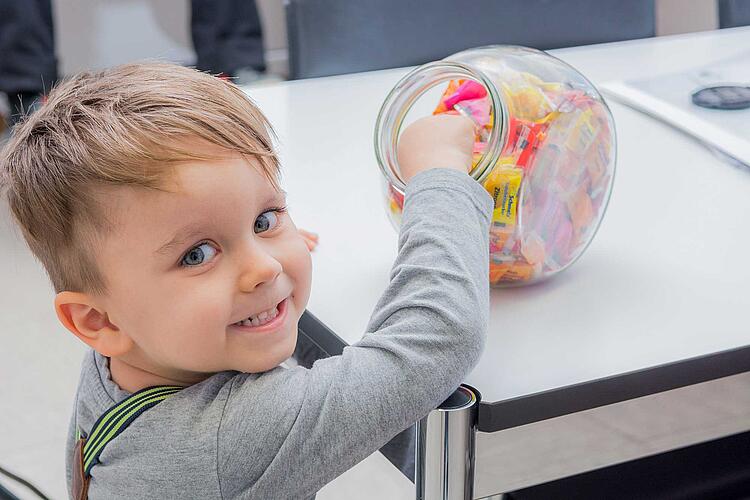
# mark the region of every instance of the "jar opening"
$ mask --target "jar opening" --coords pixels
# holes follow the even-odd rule
[[[505,102],[489,77],[479,70],[464,64],[445,61],[439,61],[420,66],[409,73],[398,82],[386,98],[377,118],[374,137],[376,157],[380,169],[393,188],[403,194],[405,185],[401,177],[397,157],[397,147],[402,126],[407,115],[413,106],[423,95],[436,86],[448,81],[462,79],[475,81],[485,88],[490,102],[492,126],[486,144],[486,149],[478,163],[468,174],[481,183],[490,173],[499,155],[507,135],[507,119],[508,114]]]

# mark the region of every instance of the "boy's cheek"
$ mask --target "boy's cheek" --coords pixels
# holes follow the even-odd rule
[[[310,253],[305,246],[298,254],[288,262],[287,273],[294,281],[295,285],[295,289],[294,293],[295,297],[295,305],[298,310],[298,314],[301,315],[307,305],[310,296],[312,276],[312,258]]]

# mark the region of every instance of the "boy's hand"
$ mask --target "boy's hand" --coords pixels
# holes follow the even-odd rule
[[[319,238],[317,234],[305,230],[298,227],[298,232],[305,242],[309,251],[313,251],[317,245]]]
[[[397,154],[402,179],[406,184],[415,175],[422,171],[435,168],[448,168],[468,173],[472,162],[472,154],[475,137],[473,122],[468,118],[459,115],[441,114],[419,119],[407,127],[400,137]]]

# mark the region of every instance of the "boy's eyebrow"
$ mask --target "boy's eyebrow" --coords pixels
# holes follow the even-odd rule
[[[170,253],[173,248],[182,246],[187,241],[196,238],[205,232],[205,225],[193,223],[186,226],[177,231],[171,239],[154,252],[162,255]],[[273,195],[269,196],[264,202],[262,206],[266,206],[273,202],[278,202],[285,203],[286,199],[286,191],[282,190],[274,191]]]
[[[173,248],[182,246],[185,241],[196,237],[203,233],[203,225],[197,224],[191,224],[193,225],[186,226],[179,230],[173,237],[173,238],[156,250],[156,253],[161,254],[168,254]]]

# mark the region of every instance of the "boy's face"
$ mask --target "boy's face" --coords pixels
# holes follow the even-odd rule
[[[285,206],[284,192],[277,192],[256,166],[238,156],[220,160],[189,162],[176,167],[174,176],[165,186],[169,193],[137,188],[117,187],[107,193],[106,205],[116,223],[97,258],[108,285],[108,294],[103,298],[109,321],[133,341],[134,347],[120,359],[139,368],[171,379],[192,382],[205,378],[206,374],[227,370],[258,373],[273,368],[291,355],[296,343],[298,321],[307,304],[311,283],[311,257],[289,215],[282,211]],[[239,326],[235,323],[260,314],[259,326]]]

